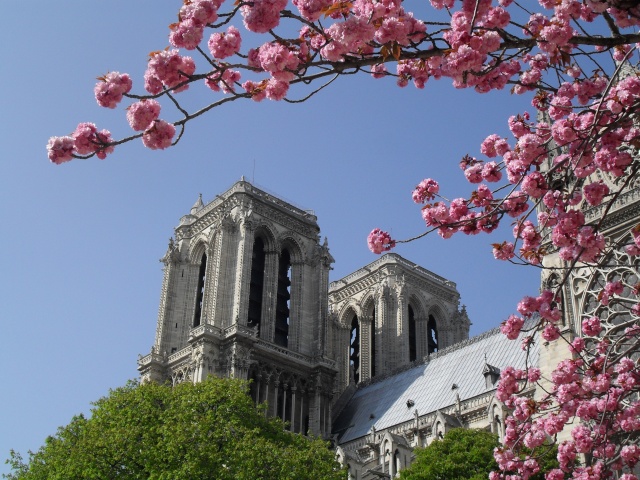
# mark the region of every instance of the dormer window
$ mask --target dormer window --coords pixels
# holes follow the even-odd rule
[[[488,390],[495,387],[500,377],[500,369],[489,364],[485,362],[485,364],[482,372],[485,378],[485,385]]]

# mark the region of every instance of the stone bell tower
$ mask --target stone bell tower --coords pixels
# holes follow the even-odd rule
[[[320,244],[320,230],[315,216],[257,188],[243,179],[205,206],[199,198],[188,214],[181,218],[164,258],[164,273],[155,342],[150,353],[138,361],[142,381],[198,382],[211,375],[252,380],[251,393],[256,402],[267,402],[269,413],[288,421],[291,431],[324,435],[330,433],[331,403],[337,370],[329,355],[328,308],[328,274],[333,261],[326,240]]]

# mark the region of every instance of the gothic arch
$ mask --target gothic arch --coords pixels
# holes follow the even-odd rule
[[[361,318],[358,314],[356,309],[352,307],[348,307],[343,313],[341,317],[342,322],[346,325],[347,336],[346,337],[346,344],[343,344],[343,352],[339,354],[342,359],[344,371],[347,376],[347,384],[353,382],[357,383],[362,380],[362,373],[361,339],[362,333],[361,322]]]
[[[282,236],[277,240],[278,252],[280,252],[285,249],[287,249],[290,255],[292,264],[295,263],[302,263],[306,257],[304,249],[301,245],[299,240],[289,233]]]
[[[203,253],[209,256],[209,240],[205,234],[199,234],[192,242],[192,246],[189,251],[188,260],[190,264],[195,265],[199,265],[201,261]]]
[[[271,224],[264,221],[261,221],[255,225],[253,239],[259,238],[264,242],[265,251],[277,251],[277,242],[275,233],[275,229]]]
[[[408,305],[412,306],[417,319],[422,319],[426,318],[426,308],[424,300],[420,296],[415,293],[411,292],[408,297]]]
[[[338,321],[340,325],[346,328],[350,326],[351,319],[350,310],[354,314],[360,318],[362,315],[362,310],[354,298],[350,298],[347,303],[343,304],[338,314]]]
[[[430,354],[442,349],[448,345],[447,332],[447,327],[449,320],[440,306],[436,304],[437,305],[431,305],[428,311],[426,320],[427,354]]]
[[[365,316],[371,316],[376,305],[376,301],[375,294],[372,292],[368,293],[360,303],[361,305],[362,314]]]

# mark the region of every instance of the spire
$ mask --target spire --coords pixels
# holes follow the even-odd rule
[[[200,192],[198,199],[192,207],[190,211],[190,215],[191,213],[192,215],[196,213],[204,207],[204,205],[202,199],[202,195]]]

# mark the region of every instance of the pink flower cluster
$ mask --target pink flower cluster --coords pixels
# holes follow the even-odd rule
[[[423,203],[427,200],[432,200],[439,191],[439,187],[438,183],[434,180],[429,178],[430,179],[425,179],[417,185],[412,194],[413,201],[416,203]]]
[[[241,42],[241,36],[239,30],[233,26],[230,26],[226,32],[217,32],[211,35],[208,44],[209,49],[214,58],[219,59],[223,59],[232,56],[240,50]]]
[[[160,104],[156,100],[150,99],[146,99],[135,103],[128,107],[127,112],[127,119],[132,129],[138,131],[146,130],[150,126],[152,122],[158,118],[161,108]]]
[[[389,233],[376,228],[369,233],[368,240],[368,247],[373,253],[380,254],[385,251],[389,251],[394,247],[396,242],[391,237]]]
[[[184,91],[188,88],[188,84],[180,85],[188,80],[190,76],[194,74],[196,68],[193,59],[187,56],[181,56],[178,50],[166,50],[152,53],[144,76],[145,80],[145,89],[151,94],[156,95],[163,91],[164,88],[172,89],[176,92]]]
[[[165,149],[171,146],[173,138],[175,134],[175,126],[163,120],[154,120],[148,129],[146,129],[142,137],[143,144],[148,148],[153,149]]]
[[[286,6],[288,0],[253,0],[242,5],[240,9],[242,14],[245,27],[251,32],[260,33],[265,33],[279,25],[280,19],[280,13]]]
[[[129,93],[132,87],[132,81],[128,74],[121,74],[118,72],[110,72],[100,78],[94,89],[95,98],[99,106],[114,109],[122,99],[125,94]]]
[[[225,93],[234,93],[236,83],[240,81],[241,76],[240,72],[226,67],[224,70],[216,72],[208,77],[205,82],[208,87],[217,92],[221,90]]]
[[[71,160],[76,156],[88,156],[95,155],[101,159],[106,158],[106,155],[113,152],[114,148],[112,141],[111,133],[107,130],[98,131],[94,123],[80,123],[75,130],[70,136],[56,137],[51,137],[48,142],[47,147],[48,157],[51,162],[55,164],[61,164]]]
[[[198,46],[202,40],[205,26],[216,21],[218,17],[217,11],[223,1],[219,0],[192,0],[185,3],[181,8],[179,14],[179,22],[174,24],[170,25],[171,32],[169,36],[169,41],[174,47],[192,50]]]

